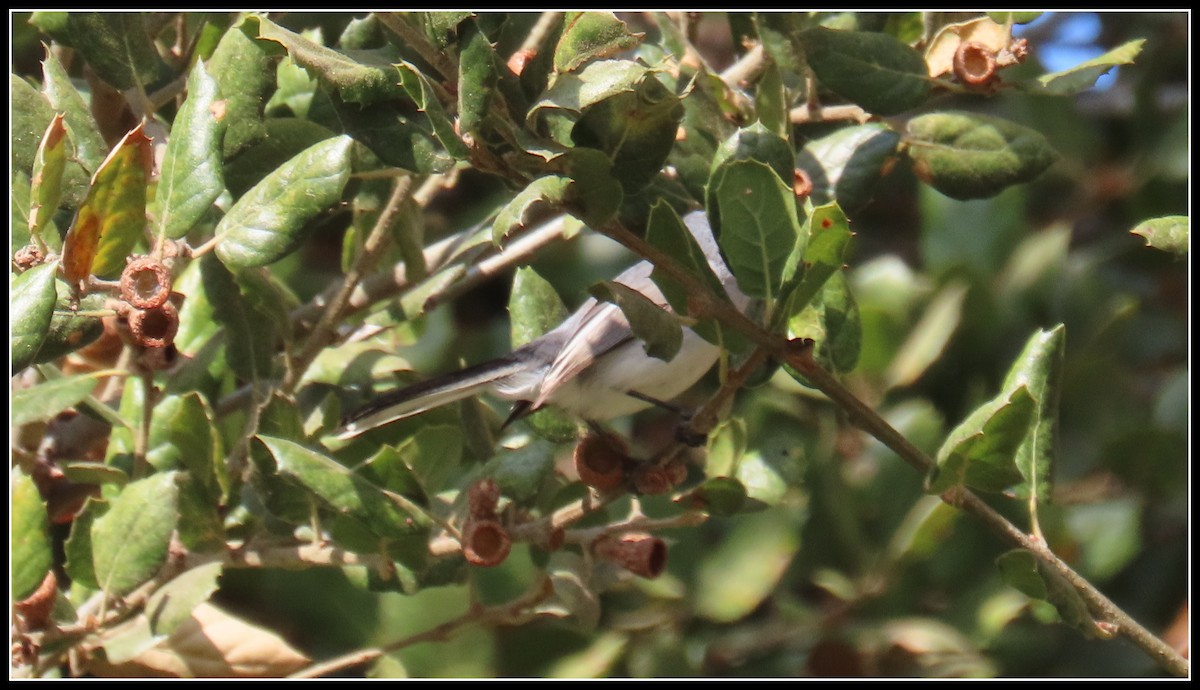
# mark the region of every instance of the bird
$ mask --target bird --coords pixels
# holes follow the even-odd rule
[[[626,316],[618,306],[591,298],[552,330],[505,355],[381,395],[346,417],[332,435],[338,439],[352,439],[370,430],[487,391],[497,397],[516,403],[505,424],[549,404],[591,424],[625,416],[678,396],[702,378],[719,358],[720,349],[685,326],[680,350],[668,361],[650,356],[632,330]],[[682,219],[695,240],[735,307],[744,310],[749,302],[724,262],[704,211],[693,211]],[[654,266],[643,260],[618,275],[614,280],[639,292],[661,308],[672,311],[668,301],[651,278]]]

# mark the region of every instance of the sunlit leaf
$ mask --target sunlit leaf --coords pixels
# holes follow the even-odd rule
[[[210,210],[212,205],[225,189],[222,166],[221,144],[225,127],[225,107],[217,105],[218,87],[216,80],[210,76],[203,62],[198,61],[188,80],[188,96],[175,118],[162,163],[152,213],[161,235],[174,239],[184,237]]]
[[[806,172],[812,184],[811,199],[819,204],[835,201],[843,208],[852,210],[860,208],[870,201],[876,185],[897,152],[901,136],[882,122],[839,128],[829,135],[807,142],[798,157],[797,166]]]
[[[91,546],[96,579],[101,589],[112,596],[120,596],[128,593],[152,577],[166,560],[171,533],[175,530],[177,518],[177,499],[176,472],[166,472],[135,481],[125,486],[112,502],[110,509],[93,523],[91,531]]]
[[[131,12],[70,12],[67,18],[66,29],[70,36],[72,46],[80,52],[90,67],[105,81],[119,90],[148,86],[161,79],[168,71],[157,51],[146,28],[143,14]]]
[[[57,297],[55,282],[56,263],[38,265],[14,278],[10,278],[10,335],[11,369],[13,375],[33,361],[46,338],[50,326]]]
[[[643,344],[645,350],[648,355],[669,362],[678,353],[682,343],[683,334],[680,322],[671,314],[665,311],[642,293],[621,283],[614,281],[604,281],[589,288],[589,292],[600,301],[609,302],[618,306],[627,319],[634,334]]]
[[[14,466],[10,471],[10,525],[12,576],[10,594],[14,600],[24,599],[40,585],[53,562],[53,554],[45,503],[32,479],[18,468]]]
[[[571,72],[586,62],[597,59],[608,58],[637,46],[644,34],[632,34],[625,24],[610,12],[569,12],[564,19],[563,31],[554,50],[554,69],[558,72]]]
[[[1067,69],[1043,75],[1038,78],[1038,82],[1045,91],[1058,95],[1072,94],[1091,88],[1099,77],[1118,65],[1132,64],[1141,51],[1147,39],[1141,38],[1129,41],[1101,55]]]
[[[60,412],[77,405],[89,396],[96,386],[99,379],[121,373],[116,370],[106,370],[71,376],[43,382],[31,387],[14,390],[11,395],[12,410],[11,425],[16,426],[51,419]]]
[[[1147,245],[1164,251],[1168,251],[1178,256],[1186,256],[1189,249],[1189,216],[1165,216],[1144,221],[1129,232],[1143,237]]]
[[[768,303],[779,295],[789,256],[797,253],[800,231],[793,192],[768,165],[754,160],[731,161],[722,166],[723,174],[714,177],[718,186],[716,192],[722,230],[718,240],[740,289],[747,295],[766,299]]]

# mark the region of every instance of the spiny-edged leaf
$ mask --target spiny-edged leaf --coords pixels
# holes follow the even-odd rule
[[[287,439],[259,435],[258,439],[269,449],[276,463],[278,473],[305,488],[336,511],[362,520],[378,535],[386,538],[399,537],[422,532],[428,527],[428,518],[421,513],[408,511],[401,507],[377,487],[329,458]]]
[[[747,489],[736,479],[718,476],[709,479],[688,493],[676,499],[676,503],[687,509],[703,511],[712,515],[729,516],[739,513],[747,503]]]
[[[66,561],[63,567],[73,583],[94,590],[99,590],[99,585],[96,579],[92,555],[92,527],[96,519],[107,511],[110,504],[96,496],[91,496],[86,499],[82,508],[74,517],[70,530],[70,534],[64,545]]]
[[[732,100],[728,86],[720,78],[702,70],[694,75],[687,97],[681,99],[685,110],[682,122],[683,138],[676,142],[669,157],[669,163],[675,168],[679,180],[695,200],[704,202],[704,191],[718,147],[737,130],[728,117],[736,108],[726,109]]]
[[[53,52],[47,49],[46,58],[42,61],[43,79],[43,91],[51,106],[57,111],[65,114],[65,122],[74,150],[74,156],[87,171],[95,171],[107,155],[108,149],[88,105],[71,80],[66,70]]]
[[[159,55],[147,31],[142,14],[127,12],[72,12],[68,15],[66,27],[73,47],[79,51],[91,69],[106,82],[120,91],[153,84],[167,74],[168,70]]]
[[[759,121],[749,127],[738,130],[722,142],[712,157],[705,192],[705,205],[714,234],[718,239],[721,235],[721,221],[716,193],[726,172],[728,163],[747,160],[754,160],[768,164],[781,180],[792,180],[794,174],[795,154],[790,144],[777,134],[766,129]]]
[[[473,134],[478,133],[493,104],[498,82],[498,60],[494,49],[474,19],[461,21],[459,28],[460,57],[459,61],[458,112],[461,131]]]
[[[15,278],[10,278],[10,336],[11,370],[14,375],[33,361],[46,338],[50,326],[57,297],[55,282],[56,262],[33,267]]]
[[[578,113],[606,99],[622,93],[634,92],[637,84],[650,69],[643,65],[628,60],[599,60],[588,64],[576,72],[560,74],[556,76],[553,83],[529,112],[529,122],[534,122],[543,109],[562,109]]]
[[[937,466],[932,470],[927,483],[927,492],[939,494],[958,486],[963,486],[984,491],[1001,491],[1021,481],[1022,477],[1015,463],[1016,452],[1027,436],[1034,418],[1036,403],[1027,386],[1022,385],[1014,390],[1006,392],[979,407],[948,435],[937,455]]]
[[[47,227],[53,214],[57,211],[62,195],[63,174],[67,161],[67,150],[69,142],[64,121],[64,115],[60,113],[53,118],[44,135],[37,151],[32,171],[30,201],[29,230],[31,236],[40,237],[43,229]]]
[[[599,300],[617,305],[625,315],[635,336],[642,342],[647,355],[666,361],[673,359],[682,345],[682,326],[677,318],[663,309],[637,290],[615,281],[604,281],[589,288],[589,293]]]
[[[288,30],[263,17],[253,16],[245,20],[246,30],[256,32],[258,39],[271,41],[282,45],[296,62],[310,71],[325,87],[336,91],[344,101],[363,105],[397,97],[403,93],[390,51],[386,54],[376,50],[340,50],[326,47]]]
[[[534,180],[511,200],[498,214],[493,224],[492,240],[497,246],[513,231],[524,227],[530,211],[533,206],[540,203],[558,205],[563,203],[572,181],[569,177],[558,175],[548,175]]]
[[[1146,38],[1132,40],[1101,55],[1067,69],[1043,75],[1037,79],[1044,91],[1057,95],[1074,94],[1092,87],[1098,78],[1118,65],[1132,64],[1141,51]]]
[[[639,44],[643,35],[631,33],[625,24],[610,12],[569,12],[564,19],[563,31],[554,50],[554,68],[556,72],[571,72],[588,61],[610,57],[635,47]]]
[[[10,150],[13,169],[31,176],[35,158],[48,124],[57,115],[46,98],[25,80],[14,74],[10,74]]]
[[[824,87],[871,112],[883,115],[892,115],[917,107],[924,102],[929,90],[929,82],[925,60],[919,52],[888,34],[856,31],[839,31],[821,27],[814,27],[803,31],[800,35],[809,66]]]
[[[77,405],[87,398],[96,386],[99,379],[122,373],[116,370],[103,370],[43,382],[31,387],[14,390],[11,395],[12,410],[10,423],[14,426],[19,426],[33,422],[51,419],[60,412]]]
[[[716,197],[722,229],[718,241],[742,292],[752,297],[764,298],[769,303],[778,296],[787,266],[788,257],[803,250],[800,229],[793,192],[768,165],[754,160],[737,160],[722,165],[716,178]]]
[[[39,491],[32,479],[17,467],[10,469],[10,525],[12,577],[10,595],[14,601],[24,599],[40,585],[53,563],[53,555],[46,508]]]
[[[1144,237],[1148,246],[1165,251],[1169,251],[1178,256],[1186,256],[1189,249],[1189,217],[1176,215],[1156,218],[1144,221],[1136,226],[1130,233]]]
[[[1017,451],[1015,462],[1024,480],[1020,492],[1028,497],[1031,515],[1036,524],[1038,504],[1050,498],[1050,473],[1054,456],[1057,419],[1065,353],[1065,327],[1061,324],[1047,331],[1039,330],[1029,339],[1007,374],[1001,390],[1011,390],[1025,385],[1036,401],[1033,419],[1026,438]]]
[[[267,115],[287,113],[302,118],[307,117],[318,86],[318,80],[310,74],[308,70],[298,64],[291,56],[287,55],[281,59],[276,69],[276,88],[263,108]],[[317,44],[324,45],[322,28],[318,26],[302,32],[302,36]]]
[[[560,324],[569,313],[555,289],[531,267],[519,267],[515,272],[508,304],[511,326],[511,342],[513,347],[518,347],[527,343],[542,335]]]
[[[77,284],[92,275],[110,279],[122,270],[130,253],[139,239],[144,237],[147,185],[152,163],[151,140],[140,125],[125,135],[93,175],[90,188],[64,240],[63,259],[64,274],[70,283]]]
[[[308,221],[334,204],[340,198],[350,172],[350,155],[352,140],[344,135],[315,144],[298,154],[265,178],[240,198],[218,224],[216,234],[219,239],[216,252],[224,263],[234,269],[267,265],[284,257],[300,245],[307,235]]]
[[[474,14],[470,12],[452,11],[420,12],[418,18],[425,33],[439,48],[444,48],[450,43],[457,25]]]
[[[1057,160],[1058,155],[1041,133],[1003,119],[972,113],[944,111],[919,116],[909,121],[906,131],[907,152],[914,162],[914,171],[918,177],[945,195],[962,200],[994,196],[1010,185],[1031,181]]]
[[[719,545],[706,554],[698,572],[693,595],[698,615],[719,622],[733,622],[749,614],[768,597],[784,574],[800,546],[797,519],[785,509],[776,509],[744,517],[737,521]]]
[[[227,126],[223,140],[223,154],[227,160],[240,152],[252,143],[263,138],[267,133],[263,120],[263,113],[267,95],[276,85],[275,69],[276,61],[270,54],[271,42],[259,41],[247,34],[255,31],[251,22],[243,22],[225,31],[207,64],[208,72],[217,80],[219,97],[224,100]]]
[[[675,142],[675,135],[684,112],[680,99],[651,74],[647,74],[637,85],[634,92],[617,94],[589,108],[572,129],[572,139],[576,145],[599,149],[611,158],[614,172],[626,193],[633,193],[643,188],[661,169]]]
[[[203,398],[194,391],[185,395],[169,395],[157,402],[152,419],[146,453],[147,460],[159,471],[178,469],[188,471],[201,485],[215,501],[220,492],[217,480],[218,465],[223,465],[219,438],[216,433],[215,416]]]
[[[429,81],[413,63],[401,61],[397,66],[404,89],[428,118],[435,135],[449,154],[460,161],[469,157],[470,151],[455,132],[453,123]]]
[[[152,216],[158,224],[158,235],[174,239],[182,238],[206,215],[225,188],[223,176],[221,147],[226,115],[224,106],[214,107],[218,98],[218,82],[210,75],[202,61],[197,61],[188,80],[188,96],[176,116],[160,169],[159,180],[152,209]]]
[[[848,220],[836,201],[814,208],[805,222],[804,232],[809,236],[803,255],[803,266],[793,274],[797,284],[788,297],[787,315],[799,314],[818,295],[828,279],[844,267],[845,254],[852,236]],[[784,292],[789,292],[789,286],[785,285]]]
[[[93,523],[91,531],[92,556],[97,583],[103,591],[112,596],[120,596],[128,593],[152,577],[166,560],[170,538],[177,521],[177,472],[165,472],[127,484],[112,501],[110,509]]]
[[[218,582],[223,570],[222,563],[209,563],[188,570],[175,577],[153,593],[147,600],[144,611],[149,618],[151,632],[156,635],[169,635],[184,622],[190,619],[195,608],[208,600],[218,587]]]
[[[891,158],[896,155],[901,139],[899,134],[883,123],[869,123],[839,129],[829,135],[807,142],[798,157],[797,166],[805,171],[812,183],[811,199],[818,204],[836,200],[843,209],[855,209],[862,207],[870,200],[876,184],[883,174]]]
[[[1047,598],[1046,586],[1038,570],[1037,560],[1032,553],[1024,549],[1014,549],[1003,554],[995,560],[1003,580],[1009,585],[1033,599],[1043,600]]]

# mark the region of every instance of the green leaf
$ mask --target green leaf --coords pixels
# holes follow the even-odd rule
[[[553,205],[561,205],[566,198],[567,191],[573,182],[570,178],[558,175],[548,175],[534,180],[501,209],[493,224],[492,240],[498,247],[504,238],[517,229],[525,227],[526,220],[531,209],[536,204],[543,203]]]
[[[862,326],[856,301],[849,289],[844,272],[839,271],[830,276],[822,290],[821,298],[825,335],[825,339],[817,345],[816,357],[832,372],[845,373],[852,371],[857,363],[862,345]]]
[[[160,169],[159,179],[151,216],[157,221],[159,235],[174,239],[182,238],[209,212],[213,204],[225,189],[222,166],[221,144],[225,126],[225,112],[213,110],[218,97],[218,83],[207,71],[203,62],[197,61],[188,80],[188,96],[175,118]]]
[[[1038,77],[1038,82],[1045,91],[1057,95],[1069,95],[1091,88],[1099,77],[1118,65],[1132,64],[1141,51],[1146,38],[1132,40],[1101,55],[1068,69],[1046,74]]]
[[[348,137],[341,136],[318,143],[301,152],[265,178],[239,199],[218,224],[216,234],[219,239],[216,252],[223,262],[232,268],[262,267],[281,259],[300,245],[307,235],[308,221],[331,206],[340,199],[350,173],[350,155],[352,140]]]
[[[334,91],[346,102],[365,105],[398,97],[403,93],[394,64],[397,60],[392,50],[339,50],[323,46],[278,25],[263,17],[251,16],[243,23],[247,31],[255,32],[257,38],[281,44],[296,63],[313,73],[322,85]]]
[[[588,64],[578,71],[556,75],[553,83],[529,112],[528,121],[533,124],[544,109],[560,109],[578,113],[604,100],[620,94],[634,92],[637,85],[648,72],[648,68],[635,62],[624,60],[600,60]]]
[[[1034,599],[1043,600],[1047,598],[1046,586],[1040,575],[1036,558],[1032,553],[1024,549],[1015,549],[1002,554],[996,561],[1003,580],[1009,585],[1026,595]]]
[[[216,430],[215,415],[201,396],[193,391],[185,395],[168,395],[155,404],[145,458],[160,472],[176,469],[188,471],[215,503],[221,492],[218,480],[218,470],[224,469],[222,452]]]
[[[183,572],[154,592],[146,601],[145,612],[149,619],[151,631],[155,635],[171,635],[181,624],[190,619],[195,608],[208,600],[218,587],[218,580],[222,574],[223,566],[219,563],[208,563]]]
[[[1008,186],[1031,181],[1057,160],[1058,155],[1043,135],[1036,131],[1006,120],[978,114],[946,111],[921,115],[909,121],[906,132],[909,156],[914,160],[914,171],[918,177],[945,195],[961,200],[994,196]]]
[[[396,446],[402,462],[409,467],[420,482],[427,495],[434,495],[450,486],[451,482],[458,476],[463,447],[462,430],[457,426],[440,424],[422,427],[417,433]]]
[[[698,572],[693,594],[695,610],[700,616],[718,623],[731,623],[749,615],[771,594],[788,568],[799,548],[799,526],[795,517],[782,508],[740,517],[723,540],[706,554]]]
[[[281,59],[276,70],[276,87],[264,107],[264,112],[269,115],[290,115],[301,118],[307,117],[318,86],[318,80],[310,76],[309,72],[288,55]],[[316,27],[302,32],[302,36],[316,43],[323,44],[321,27]]]
[[[207,72],[217,80],[219,97],[225,101],[225,120],[227,124],[222,147],[224,157],[228,159],[268,134],[263,120],[263,112],[268,93],[276,86],[275,69],[276,60],[268,54],[270,43],[257,41],[250,37],[242,27],[249,29],[250,22],[244,22],[225,31],[207,64]]]
[[[435,135],[449,154],[458,160],[466,160],[471,153],[454,129],[454,124],[427,78],[422,74],[416,66],[408,62],[401,62],[398,67],[402,83],[407,93],[416,103],[418,108],[426,114]]]
[[[554,50],[554,71],[559,72],[571,72],[588,61],[607,58],[636,47],[644,35],[631,33],[625,24],[610,12],[568,12],[565,17],[563,31]]]
[[[255,382],[269,377],[277,336],[273,329],[268,329],[263,326],[272,323],[270,315],[262,315],[252,308],[234,277],[216,257],[205,256],[200,263],[200,278],[206,302],[211,305],[213,322],[224,328],[228,364],[239,377],[246,381]],[[189,315],[189,321],[194,323],[201,313]]]
[[[833,30],[816,26],[799,33],[810,68],[823,86],[870,112],[881,115],[893,115],[920,106],[925,100],[930,87],[925,60],[920,53],[892,36],[880,33]]]
[[[847,249],[853,233],[849,230],[849,221],[837,203],[833,202],[813,209],[805,223],[805,230],[808,238],[803,257],[803,266],[793,274],[796,281],[794,289],[784,285],[784,292],[788,294],[787,314],[792,317],[804,310],[821,291],[829,279],[843,268]]]
[[[67,161],[67,148],[69,143],[62,113],[58,114],[52,120],[43,137],[35,158],[31,178],[29,232],[32,237],[40,237],[44,229],[49,226],[52,216],[58,209],[62,194],[63,175]]]
[[[29,365],[35,358],[46,338],[50,326],[57,297],[55,282],[56,262],[36,266],[10,280],[10,330],[11,370],[14,374]]]
[[[37,152],[47,127],[56,114],[44,96],[31,86],[28,82],[14,74],[10,74],[10,138],[10,150],[13,169],[24,173],[32,177],[32,171]]]
[[[142,14],[127,12],[71,12],[67,18],[66,28],[70,35],[72,46],[80,52],[89,66],[103,80],[120,91],[153,84],[168,74],[168,70],[159,55],[147,31]]]
[[[459,48],[458,112],[461,132],[474,135],[479,133],[493,106],[499,77],[498,61],[494,48],[480,29],[475,20],[463,20],[459,26]]]
[[[1130,233],[1144,237],[1148,246],[1165,251],[1169,251],[1178,256],[1186,256],[1189,248],[1189,216],[1164,216],[1157,218],[1146,220],[1136,226]]]
[[[562,300],[552,286],[531,267],[520,267],[515,272],[508,304],[511,327],[511,342],[514,348],[524,345],[559,325],[569,314]]]
[[[722,178],[727,172],[728,164],[736,161],[753,160],[768,164],[781,180],[793,180],[796,156],[789,142],[757,122],[749,127],[737,131],[721,143],[712,157],[704,195],[705,204],[714,235],[719,238],[722,234],[717,191],[720,187]]]
[[[1033,524],[1037,524],[1037,507],[1039,503],[1048,500],[1051,492],[1050,473],[1054,458],[1057,418],[1065,355],[1065,327],[1061,324],[1047,331],[1038,331],[1029,339],[1007,374],[1001,390],[1012,390],[1025,385],[1036,401],[1033,417],[1027,436],[1018,449],[1015,460],[1016,466],[1024,479],[1020,494],[1027,496]]]
[[[802,47],[797,40],[803,20],[799,14],[788,12],[755,12],[752,17],[753,25],[763,46],[773,65],[777,66],[780,72],[802,73],[803,63],[801,56]]]
[[[966,283],[955,282],[947,285],[930,301],[923,314],[889,364],[885,376],[888,388],[908,385],[919,379],[941,354],[960,324],[963,308],[969,287]]]
[[[53,564],[53,555],[46,508],[39,491],[32,479],[17,467],[10,469],[10,525],[12,578],[10,593],[14,601],[24,599],[40,585]]]
[[[75,585],[83,586],[93,590],[99,590],[93,561],[92,538],[92,528],[96,519],[105,513],[109,508],[109,503],[92,495],[86,499],[82,509],[74,517],[70,530],[70,534],[64,545],[66,561],[64,565],[65,571]]]
[[[337,512],[363,521],[378,535],[385,538],[396,538],[423,532],[428,528],[428,518],[418,512],[412,512],[401,507],[379,488],[327,457],[286,439],[258,435],[259,439],[269,450],[277,465],[279,474],[305,488]]]
[[[14,254],[19,250],[30,244],[29,227],[31,222],[30,207],[30,186],[29,175],[24,172],[13,170],[10,186],[10,253]],[[46,245],[54,251],[60,251],[61,245],[56,227],[46,234],[45,240],[50,240]]]
[[[117,370],[105,370],[45,381],[32,387],[14,390],[11,394],[12,413],[10,423],[14,426],[19,426],[37,421],[49,420],[62,411],[77,405],[87,398],[96,386],[98,379],[124,373]]]
[[[789,256],[802,251],[800,228],[793,192],[768,165],[754,160],[739,160],[722,165],[722,174],[717,179],[716,196],[722,230],[717,239],[740,289],[747,295],[764,299],[770,304],[779,294]]]
[[[97,292],[86,295],[75,303],[66,283],[58,279],[56,283],[58,298],[46,337],[36,355],[34,363],[44,363],[51,362],[84,347],[100,338],[104,332],[104,325],[100,316],[94,315],[80,315],[80,312],[103,312],[108,297],[102,293]]]
[[[176,526],[178,490],[175,471],[155,475],[127,484],[112,502],[108,512],[96,519],[91,529],[92,556],[97,582],[102,590],[111,596],[123,596],[154,576],[166,560],[171,535]]]
[[[715,516],[730,516],[740,513],[747,504],[747,490],[737,479],[718,476],[710,479],[675,501],[686,509],[703,511]]]
[[[52,51],[47,51],[47,57],[42,61],[43,79],[43,89],[46,98],[54,110],[65,114],[65,124],[74,148],[74,156],[87,171],[95,171],[107,156],[108,148],[86,101],[72,82],[64,67]]]
[[[626,193],[633,193],[645,187],[660,171],[675,143],[675,136],[684,113],[680,99],[650,73],[637,83],[633,93],[619,93],[590,107],[573,127],[571,136],[575,145],[598,149],[610,157],[614,174],[621,184]]]
[[[136,243],[143,237],[146,223],[146,193],[152,164],[152,142],[140,125],[122,138],[93,176],[91,186],[64,240],[63,257],[64,274],[69,282],[76,284],[93,275],[108,279],[120,273]]]
[[[1036,402],[1027,387],[1023,385],[1010,392],[1007,391],[979,407],[948,435],[936,457],[937,464],[929,476],[927,490],[938,495],[959,485],[984,491],[1002,491],[1023,479],[1015,463],[1016,452],[1028,435],[1036,410]]]
[[[505,450],[488,462],[481,471],[481,476],[492,476],[500,487],[504,495],[518,502],[532,501],[540,495],[546,484],[554,475],[556,448],[554,444],[548,441],[539,439],[517,449]]]
[[[791,126],[787,93],[778,64],[772,60],[766,67],[756,86],[755,108],[758,120],[766,129],[785,139],[789,138]]]
[[[423,117],[414,118],[411,105],[404,101],[395,100],[383,101],[366,106],[345,103],[334,96],[325,96],[325,105],[332,109],[332,115],[319,120],[322,124],[346,133],[376,156],[384,164],[419,174],[439,173],[449,170],[454,164],[454,160],[439,143]],[[355,153],[356,159],[363,154]]]
[[[312,121],[289,117],[278,117],[267,120],[264,127],[265,137],[247,146],[241,154],[225,163],[223,170],[224,183],[234,199],[241,197],[254,186],[289,160],[309,147],[336,136],[335,132]]]
[[[797,166],[807,173],[812,183],[811,199],[818,204],[836,201],[842,208],[854,210],[867,205],[890,160],[896,155],[902,137],[883,122],[839,128],[829,135],[807,142],[798,157]]]
[[[626,317],[635,336],[643,342],[643,346],[647,355],[666,361],[671,361],[680,350],[683,336],[682,327],[678,319],[637,290],[615,281],[604,281],[589,288],[589,293],[599,300],[617,305]]]

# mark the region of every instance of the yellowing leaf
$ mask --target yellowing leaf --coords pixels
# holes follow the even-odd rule
[[[64,272],[68,281],[76,285],[90,276],[112,277],[124,267],[126,258],[139,237],[143,236],[145,221],[146,188],[152,165],[151,140],[140,125],[125,136],[96,171],[87,194],[64,241],[63,260]]]

